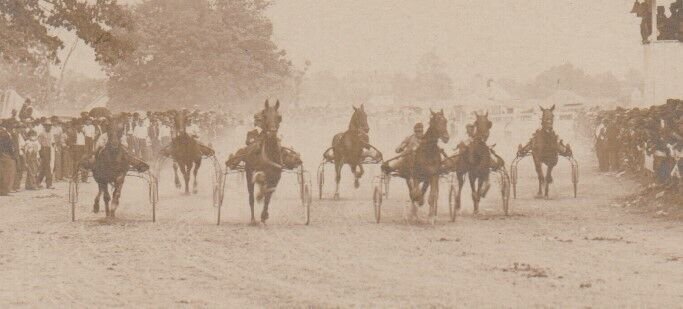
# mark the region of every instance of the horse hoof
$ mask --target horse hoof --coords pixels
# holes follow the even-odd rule
[[[354,188],[357,189],[360,187],[360,184],[358,179],[357,178],[354,182]]]
[[[95,205],[93,209],[93,213],[97,214],[98,212],[99,214],[99,205]]]
[[[175,185],[177,189],[181,189],[181,184],[179,183],[175,183]]]
[[[267,222],[265,221],[269,219],[269,214],[267,212],[263,212],[261,216],[261,222],[265,224]]]
[[[256,221],[256,220],[252,219],[249,225],[252,226],[256,226],[260,224]]]
[[[198,190],[196,189],[194,189],[192,193],[194,194],[198,194]]]
[[[340,198],[340,197],[339,193],[335,193],[333,197],[334,200],[339,200]]]

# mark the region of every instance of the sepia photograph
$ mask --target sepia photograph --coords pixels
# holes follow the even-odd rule
[[[0,308],[683,308],[683,0],[0,0]]]

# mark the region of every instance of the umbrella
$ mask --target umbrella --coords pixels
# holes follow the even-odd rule
[[[89,116],[93,118],[98,118],[102,117],[109,118],[113,115],[112,114],[107,108],[103,107],[96,107],[92,109],[91,109],[89,113]]]

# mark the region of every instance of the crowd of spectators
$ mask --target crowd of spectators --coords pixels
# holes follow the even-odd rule
[[[597,113],[595,120],[595,148],[601,171],[627,171],[653,174],[656,184],[666,186],[675,186],[679,181],[683,172],[683,121],[683,100],[669,99],[666,104],[645,108],[617,109]]]
[[[55,182],[66,181],[78,174],[78,163],[93,153],[97,139],[103,133],[102,124],[106,121],[105,117],[84,112],[78,117],[47,117],[33,118],[29,101],[20,112],[14,112],[10,118],[0,120],[0,197],[23,190],[52,189]],[[123,112],[126,119],[123,142],[134,156],[146,161],[152,160],[158,156],[162,148],[170,143],[174,132],[173,117],[174,111],[158,112]],[[241,119],[214,111],[204,112],[196,111],[188,111],[187,133],[208,144],[213,141],[227,128],[240,125]],[[82,181],[87,181],[87,173],[81,173]]]

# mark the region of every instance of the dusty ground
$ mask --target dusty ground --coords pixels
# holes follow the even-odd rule
[[[636,189],[632,182],[594,173],[589,159],[583,157],[580,197],[572,199],[566,164],[558,170],[551,200],[534,200],[535,180],[528,160],[521,164],[519,198],[511,202],[512,216],[501,216],[500,197],[493,194],[483,202],[483,215],[472,217],[469,190],[465,191],[463,214],[456,223],[448,222],[443,192],[438,225],[406,225],[402,220],[402,207],[406,202],[404,185],[396,180],[392,185],[392,197],[384,203],[382,224],[373,223],[370,180],[377,169],[370,167],[360,189],[353,190],[347,173],[340,201],[314,200],[311,226],[302,226],[294,176],[284,180],[277,191],[269,226],[249,227],[244,186],[236,179],[229,179],[223,225],[216,227],[207,169],[202,170],[202,190],[197,196],[184,196],[172,186],[168,169],[163,173],[157,223],[152,223],[143,181],[129,177],[116,221],[90,213],[95,184],[83,185],[76,223],[70,222],[65,185],[61,183],[56,190],[17,194],[0,202],[0,307],[16,306],[89,307],[127,306],[150,307],[436,307],[681,307],[683,296],[683,231],[682,223],[629,212],[612,202]],[[329,171],[325,197],[332,196],[332,176]]]

